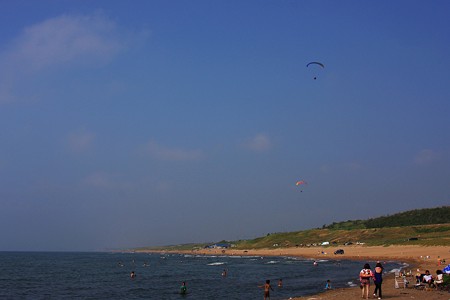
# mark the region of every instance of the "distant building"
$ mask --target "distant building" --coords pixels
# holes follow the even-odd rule
[[[208,245],[203,248],[212,249],[227,249],[231,247],[231,244],[225,243],[215,243],[217,244]]]

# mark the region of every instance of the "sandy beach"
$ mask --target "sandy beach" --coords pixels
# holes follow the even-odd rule
[[[354,246],[332,247],[289,248],[236,250],[232,249],[203,249],[195,250],[195,253],[209,255],[239,255],[262,256],[297,256],[315,259],[351,259],[356,260],[379,261],[394,260],[400,262],[404,262],[409,264],[405,271],[411,270],[414,276],[418,268],[422,273],[426,270],[430,270],[431,274],[435,275],[437,269],[442,269],[444,266],[438,266],[438,259],[445,259],[446,264],[450,263],[450,247],[440,246],[373,246],[369,247],[365,246],[356,245]],[[410,287],[396,289],[394,286],[394,274],[389,274],[384,276],[382,288],[383,290],[383,299],[393,299],[400,300],[425,298],[428,300],[441,299],[450,300],[450,294],[446,291],[439,291],[435,289],[425,289],[419,290],[414,288],[414,277],[410,277]],[[344,300],[347,299],[361,299],[361,291],[359,287],[351,287],[330,290],[320,294],[294,298],[291,299],[307,299],[311,300],[328,299]],[[333,255],[334,251],[338,249],[344,249],[345,253],[341,255]],[[373,299],[374,284],[371,284],[369,298]],[[356,279],[359,274],[355,274]],[[193,251],[185,251],[191,253]]]

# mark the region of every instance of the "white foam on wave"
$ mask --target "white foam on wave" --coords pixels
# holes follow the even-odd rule
[[[207,264],[207,265],[212,266],[223,265],[226,263],[224,262],[215,262],[211,263]]]
[[[347,285],[351,287],[354,287],[358,285],[356,284],[351,281],[350,281],[346,283],[348,284]]]
[[[396,268],[391,270],[387,273],[397,273],[401,271],[401,269],[400,268]]]
[[[284,258],[287,260],[294,260],[292,261],[303,260],[296,257],[291,257],[289,256]]]
[[[277,261],[272,261],[274,260],[268,262],[265,264],[276,264],[279,262]]]

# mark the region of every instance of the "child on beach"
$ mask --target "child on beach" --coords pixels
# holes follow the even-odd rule
[[[332,288],[331,285],[331,281],[329,280],[327,280],[325,288],[326,290],[330,290]]]
[[[273,289],[270,284],[270,280],[266,280],[266,283],[264,285],[260,286],[257,287],[262,288],[264,288],[264,300],[270,299],[270,290],[274,291],[273,290]]]
[[[368,263],[366,263],[363,268],[360,272],[360,281],[362,294],[362,298],[366,298],[367,299],[369,298],[370,278],[374,277],[373,276],[373,274]]]

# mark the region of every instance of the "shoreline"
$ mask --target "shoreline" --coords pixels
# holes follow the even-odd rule
[[[183,254],[241,256],[288,256],[315,259],[342,260],[342,259],[364,261],[396,261],[400,263],[407,263],[406,271],[411,271],[413,276],[408,279],[410,283],[408,288],[395,289],[394,273],[385,274],[383,278],[383,299],[393,299],[400,300],[426,298],[428,300],[441,299],[450,300],[450,293],[443,291],[431,290],[425,294],[425,290],[419,290],[414,288],[415,280],[414,276],[419,268],[422,273],[426,270],[430,270],[431,274],[435,275],[437,269],[441,269],[445,266],[450,263],[450,247],[440,246],[418,246],[414,245],[406,246],[375,246],[354,245],[350,246],[335,247],[287,248],[263,249],[208,249],[182,250],[140,250],[135,252],[160,253],[174,253]],[[290,298],[293,300],[301,300],[305,299],[316,300],[327,300],[331,299],[340,300],[354,299],[361,298],[361,292],[359,287],[347,287],[328,290],[317,294]],[[374,285],[371,283],[369,299],[374,299],[373,295]],[[333,254],[336,249],[343,249],[345,254]],[[438,259],[444,259],[447,262],[438,267]],[[355,273],[355,278],[359,275]]]

